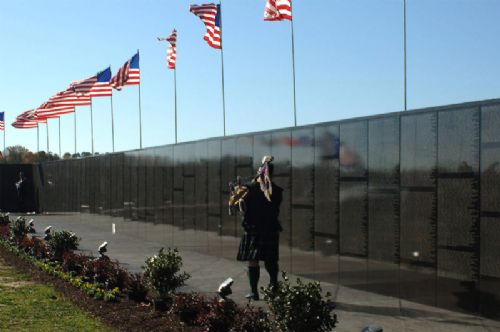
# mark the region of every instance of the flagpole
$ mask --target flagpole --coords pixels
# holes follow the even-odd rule
[[[49,124],[48,119],[46,119],[47,139],[47,154],[49,154]]]
[[[39,153],[39,124],[37,121],[37,153]]]
[[[406,17],[406,0],[402,0],[404,1],[404,53],[404,111],[407,111],[407,44]]]
[[[90,106],[91,124],[91,147],[92,155],[94,155],[94,144],[93,127],[93,114],[92,99],[90,99]]]
[[[77,128],[76,123],[77,125],[76,116],[76,109],[75,107],[74,114],[74,153],[76,156],[77,150]]]
[[[7,126],[5,125],[6,121],[5,116],[5,111],[4,113],[4,131],[3,129],[4,133],[3,132],[4,136],[4,143],[3,156],[5,159],[6,143],[6,130]]]
[[[59,155],[60,159],[62,157],[61,154],[61,130],[60,117],[58,117],[59,134]]]
[[[178,138],[177,121],[178,123],[177,116],[177,101],[176,76],[176,68],[174,68],[174,96],[175,122],[175,141],[176,145],[178,142]]]
[[[140,149],[142,149],[142,123],[141,104],[141,91],[140,86],[141,84],[139,79],[138,89],[139,97],[139,125],[140,143]],[[137,54],[139,54],[139,49],[137,49]],[[140,69],[140,63],[139,65],[139,71]]]
[[[219,6],[220,6],[220,30],[221,58],[221,65],[222,85],[222,96],[223,116],[223,135],[226,136],[226,122],[225,101],[225,94],[224,73],[224,67],[223,46],[223,42],[222,21],[222,0],[220,0]]]
[[[294,125],[296,128],[297,124],[297,120],[296,101],[296,83],[295,62],[295,57],[294,36],[294,31],[293,16],[290,21],[291,25],[291,38],[292,58],[292,63],[293,83],[293,100],[294,120]],[[293,13],[292,2],[290,2],[290,6],[292,10],[291,12]]]
[[[115,152],[115,148],[114,133],[114,119],[113,102],[113,98],[112,94],[110,99],[111,111],[111,116],[112,134],[112,152]]]

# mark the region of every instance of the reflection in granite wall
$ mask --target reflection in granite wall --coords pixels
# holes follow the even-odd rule
[[[339,152],[339,129],[338,125],[332,125],[330,126],[319,126],[314,129],[315,140],[314,145],[314,163],[313,167],[314,171],[313,197],[314,207],[314,245],[315,251],[323,255],[330,256],[338,254],[339,226]]]
[[[234,181],[236,178],[236,138],[222,139],[221,177],[222,189],[220,198],[221,200],[220,205],[224,207],[227,203],[227,198],[229,194],[229,183]],[[227,213],[223,213],[221,219],[222,226],[221,231],[223,235],[236,236],[237,228],[239,227],[236,216],[231,216]]]
[[[475,312],[494,318],[500,318],[500,262],[497,257],[500,249],[500,101],[496,100],[407,112],[251,134],[211,139],[68,161],[43,163],[38,169],[41,185],[37,189],[42,210],[50,212],[74,211],[106,214],[147,223],[164,223],[199,234],[197,245],[203,252],[228,258],[234,257],[237,247],[226,240],[241,236],[240,218],[227,215],[228,182],[239,176],[250,180],[260,165],[262,155],[272,154],[275,158],[274,182],[285,189],[280,217],[283,228],[280,266],[287,271],[322,280],[418,302]],[[182,239],[169,239],[169,243],[181,243]]]
[[[296,129],[291,132],[291,140],[288,144],[291,148],[291,172],[290,176],[291,188],[291,227],[290,238],[292,250],[291,255],[291,272],[298,274],[307,274],[314,270],[314,261],[302,259],[302,254],[313,253],[314,247],[314,197],[313,193],[314,181],[314,128],[308,128]]]
[[[500,104],[496,104],[481,107],[480,119],[481,127],[480,150],[480,224],[479,242],[480,242],[479,278],[480,282],[479,301],[482,314],[488,317],[498,318],[500,314],[500,259],[497,257],[500,252],[500,242],[498,238],[500,231],[500,133]]]
[[[368,182],[367,157],[368,142],[367,121],[358,121],[350,123],[341,123],[340,128],[340,232],[340,254],[345,254],[360,257],[366,257],[368,250],[368,218],[367,209],[368,205],[367,188]]]
[[[456,298],[449,293],[458,294],[462,297],[462,302],[468,302],[471,307],[477,304],[477,294],[479,259],[479,146],[480,137],[479,107],[474,107],[448,112],[439,112],[438,117],[438,156],[437,237],[437,260],[438,294],[437,300],[440,305],[453,307]]]

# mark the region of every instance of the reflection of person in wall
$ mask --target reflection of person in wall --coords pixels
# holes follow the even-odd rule
[[[25,212],[26,206],[25,208],[25,204],[27,185],[27,178],[25,177],[23,172],[19,172],[19,179],[15,184],[17,191],[19,204],[18,205],[18,211],[21,212]]]
[[[275,184],[271,181],[274,167],[272,163],[274,157],[268,156],[264,156],[262,163],[254,180],[246,185],[248,192],[244,199],[242,223],[244,230],[244,234],[241,240],[237,256],[237,260],[242,261],[248,261],[248,275],[251,291],[246,297],[255,300],[259,300],[258,287],[258,283],[260,275],[260,270],[259,261],[264,261],[264,265],[270,277],[270,287],[277,287],[279,248],[279,234],[282,229],[278,220],[279,210],[282,199],[282,195],[283,189]]]

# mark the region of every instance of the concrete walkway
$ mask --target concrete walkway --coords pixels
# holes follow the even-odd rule
[[[219,284],[229,276],[235,280],[231,298],[244,304],[244,295],[248,290],[244,264],[234,260],[239,240],[231,237],[218,236],[212,233],[189,230],[181,230],[170,225],[131,221],[109,216],[74,213],[62,214],[27,216],[35,219],[35,227],[40,237],[45,226],[52,225],[55,230],[66,230],[75,232],[81,239],[80,250],[97,255],[97,247],[104,241],[108,241],[108,257],[117,260],[131,272],[140,272],[146,257],[154,255],[162,247],[177,247],[182,255],[184,264],[183,269],[192,275],[185,290],[191,290],[207,293],[214,293]],[[436,331],[471,332],[500,331],[500,322],[486,319],[476,316],[455,312],[410,302],[387,296],[357,290],[350,288],[322,282],[323,289],[332,293],[337,306],[336,312],[340,322],[336,331],[359,331],[368,324],[375,324],[383,327],[385,331]],[[267,272],[262,268],[260,285],[266,285],[268,281]],[[256,303],[263,306],[262,300]],[[296,276],[290,275],[293,281]],[[114,223],[115,234],[112,232]]]

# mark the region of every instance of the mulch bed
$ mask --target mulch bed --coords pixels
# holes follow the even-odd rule
[[[106,302],[91,298],[70,283],[46,273],[0,246],[0,255],[5,261],[9,265],[27,274],[31,275],[33,280],[40,283],[50,284],[66,298],[86,312],[102,321],[106,324],[121,331],[184,331],[188,332],[195,331],[204,331],[199,327],[191,327],[183,325],[179,320],[177,316],[168,314],[168,312],[155,312],[152,307],[134,302],[127,299],[122,299],[118,302]]]

